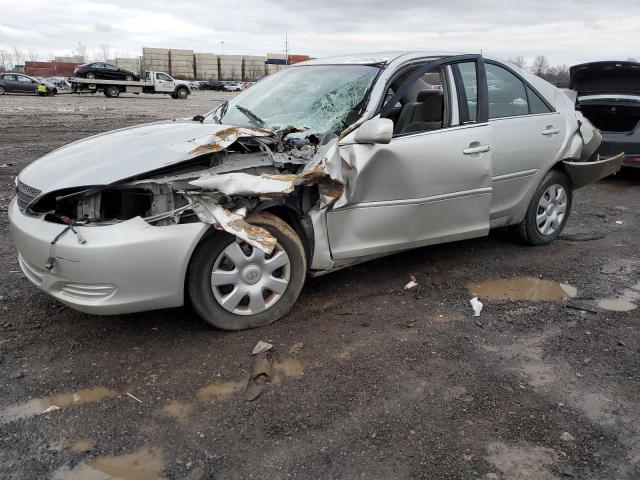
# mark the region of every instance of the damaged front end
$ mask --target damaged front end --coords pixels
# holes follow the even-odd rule
[[[275,207],[285,207],[303,220],[312,209],[321,210],[342,201],[344,182],[341,173],[337,136],[330,134],[321,137],[293,128],[278,131],[249,127],[226,127],[185,141],[170,144],[169,148],[187,160],[103,186],[86,186],[52,191],[23,206],[29,213],[43,215],[47,221],[61,223],[67,226],[58,237],[69,231],[77,236],[79,243],[86,242],[76,227],[112,225],[139,217],[150,225],[158,227],[187,223],[202,222],[229,233],[268,254],[273,251],[277,240],[266,229],[250,224],[251,213]],[[47,269],[53,269],[55,238],[52,243]]]

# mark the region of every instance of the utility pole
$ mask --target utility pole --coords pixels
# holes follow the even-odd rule
[[[219,42],[221,43],[221,56],[224,55],[224,41]]]
[[[289,60],[289,49],[288,34],[286,34],[285,33],[284,55],[285,53],[287,64],[288,66]]]

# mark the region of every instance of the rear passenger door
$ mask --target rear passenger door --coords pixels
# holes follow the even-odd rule
[[[514,71],[502,64],[486,60],[485,65],[487,80],[488,114],[494,137],[493,168],[493,198],[491,208],[491,218],[492,226],[499,226],[510,222],[533,184],[538,184],[541,166],[546,165],[557,156],[564,138],[566,126],[560,114],[553,109],[534,88]]]

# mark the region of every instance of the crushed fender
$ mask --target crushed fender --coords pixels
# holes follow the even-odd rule
[[[240,209],[233,212],[216,203],[216,199],[209,196],[196,194],[184,193],[184,195],[189,201],[193,203],[193,209],[201,222],[210,224],[219,229],[224,230],[234,235],[252,246],[261,250],[268,254],[271,254],[278,240],[264,228],[252,225],[245,221],[246,213],[246,209]]]

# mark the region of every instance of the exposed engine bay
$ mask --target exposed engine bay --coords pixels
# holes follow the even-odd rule
[[[31,212],[45,215],[46,220],[74,226],[92,226],[109,225],[139,217],[155,227],[201,221],[228,232],[269,254],[276,244],[275,239],[265,229],[249,225],[244,219],[249,214],[274,206],[285,205],[303,217],[313,208],[325,208],[337,201],[344,191],[344,181],[341,177],[337,136],[329,134],[322,137],[294,128],[275,131],[250,127],[229,127],[206,136],[193,139],[172,147],[183,149],[186,157],[193,157],[178,164],[106,186],[76,188],[71,191],[55,191],[40,198],[28,207]]]

